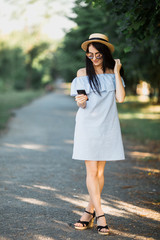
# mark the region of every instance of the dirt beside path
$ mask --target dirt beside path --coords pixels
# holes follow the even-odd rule
[[[126,161],[107,162],[105,170],[105,184],[102,196],[102,202],[108,224],[111,230],[111,234],[107,237],[98,235],[95,228],[83,231],[78,231],[73,228],[73,223],[78,220],[87,204],[88,196],[87,190],[85,184],[85,164],[81,161],[75,161],[71,159],[73,143],[74,123],[77,109],[75,101],[70,97],[57,92],[47,95],[34,101],[29,105],[15,111],[15,117],[10,121],[9,128],[6,134],[1,135],[0,144],[0,240],[87,240],[99,239],[121,240],[126,239],[150,240],[159,239],[160,233],[160,213],[158,213],[160,201],[159,160],[158,153],[147,147],[131,142],[124,138],[124,142],[126,157]]]

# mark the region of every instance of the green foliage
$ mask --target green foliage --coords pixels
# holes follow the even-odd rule
[[[134,41],[141,40],[145,40],[151,37],[158,40],[159,34],[160,34],[160,30],[158,25],[159,21],[158,19],[160,12],[160,3],[159,1],[139,0],[130,1],[124,0],[121,2],[117,0],[113,0],[114,10],[113,10],[119,17],[119,25],[123,25],[124,29],[123,28],[123,32],[126,36],[126,37],[134,39]]]
[[[45,63],[46,61],[45,56],[46,58],[46,54],[44,54],[49,47],[49,43],[45,42],[42,42],[36,45],[31,45],[31,46],[26,52],[27,56],[26,67],[28,75],[26,83],[26,87],[31,89],[31,85],[34,89],[35,88],[41,87],[41,81],[47,70],[46,69],[47,65]]]
[[[7,38],[6,38],[5,42],[1,41],[0,44],[0,91],[4,91],[13,88],[17,90],[20,90],[32,88],[36,89],[42,87],[49,82],[52,82],[54,79],[52,72],[53,69],[55,69],[53,65],[53,53],[55,50],[51,42],[36,37],[38,33],[29,34],[24,31],[20,33],[13,33]],[[12,39],[12,41],[9,40]]]
[[[17,47],[15,48],[11,48],[2,42],[1,41],[0,48],[0,80],[2,89],[0,90],[5,90],[5,88],[9,89],[14,87],[19,89],[24,88],[24,80],[26,76],[25,61],[25,57],[21,49]]]

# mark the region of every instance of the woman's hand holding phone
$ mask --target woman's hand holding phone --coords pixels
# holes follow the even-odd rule
[[[81,94],[79,94],[75,97],[75,101],[77,101],[77,105],[80,107],[85,108],[86,106],[86,102],[88,99],[87,95],[85,94],[79,93]],[[77,91],[78,93],[80,92],[78,91]]]

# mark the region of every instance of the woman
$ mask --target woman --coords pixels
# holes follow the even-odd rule
[[[86,68],[78,70],[76,78],[72,81],[71,88],[71,96],[75,96],[75,100],[79,108],[76,117],[76,123],[74,137],[73,159],[85,161],[87,175],[86,179],[86,183],[90,198],[88,205],[81,218],[75,225],[75,229],[83,230],[92,227],[93,225],[95,214],[96,216],[98,233],[105,235],[109,234],[109,230],[101,204],[101,194],[104,184],[104,170],[106,161],[124,160],[125,158],[123,145],[120,126],[116,104],[116,100],[121,103],[124,101],[125,95],[125,89],[124,91],[125,84],[121,75],[123,75],[123,70],[119,59],[114,60],[111,53],[114,51],[114,46],[109,41],[107,36],[99,33],[95,33],[90,35],[88,40],[82,43],[81,47],[86,53]],[[85,94],[78,94],[77,90],[85,90]]]

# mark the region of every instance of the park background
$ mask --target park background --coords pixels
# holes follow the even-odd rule
[[[111,43],[115,44],[114,58],[120,58],[125,71],[126,97],[124,103],[117,103],[126,156],[126,161],[107,163],[106,174],[106,182],[103,197],[103,201],[112,231],[111,239],[132,239],[151,240],[159,239],[159,214],[160,196],[159,192],[160,132],[160,32],[160,1],[138,0],[134,1],[99,0],[95,1],[57,0],[0,0],[0,7],[0,146],[0,178],[1,202],[0,213],[0,239],[39,239],[87,239],[98,239],[97,232],[93,230],[86,232],[77,233],[70,224],[77,220],[82,213],[88,195],[84,182],[85,169],[80,161],[71,161],[71,154],[73,143],[74,118],[76,113],[77,107],[73,99],[69,96],[71,80],[76,76],[77,70],[85,65],[85,56],[79,45],[92,33],[97,32],[107,34]]]

